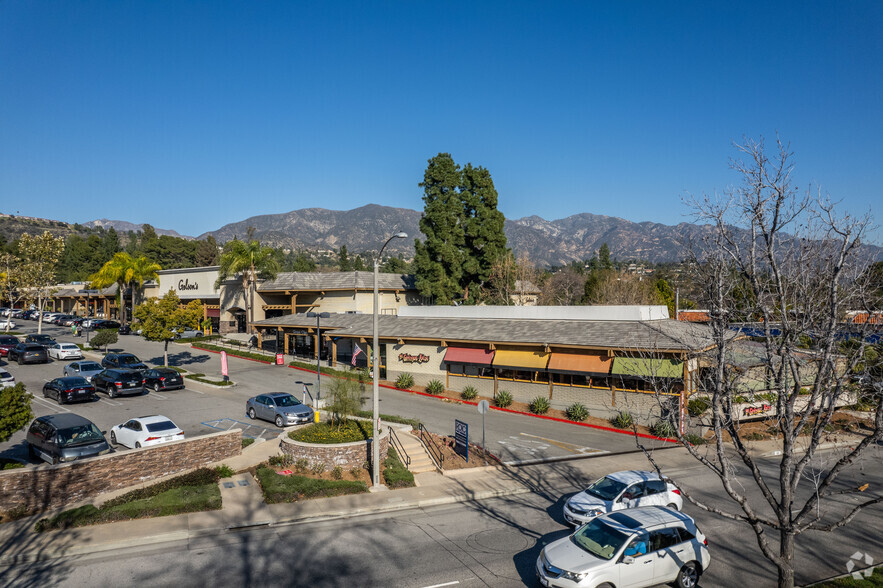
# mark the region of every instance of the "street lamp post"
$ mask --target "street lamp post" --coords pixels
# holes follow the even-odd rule
[[[383,487],[379,477],[379,468],[380,450],[379,446],[380,428],[379,405],[379,386],[378,382],[380,365],[379,360],[378,326],[379,306],[378,280],[379,274],[379,265],[382,254],[387,245],[395,238],[407,238],[407,233],[399,232],[387,239],[374,261],[373,276],[373,334],[372,357],[373,395],[373,425],[372,458],[373,473],[372,480],[373,484],[372,489],[379,489]]]
[[[317,410],[321,396],[321,373],[320,369],[321,353],[321,342],[320,319],[323,318],[330,318],[330,313],[326,312],[308,312],[307,317],[315,317],[317,320],[317,335],[316,342],[317,364],[317,380],[316,389],[317,393],[315,401]]]

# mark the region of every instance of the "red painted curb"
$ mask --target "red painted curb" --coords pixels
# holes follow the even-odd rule
[[[539,415],[490,405],[490,409],[509,413],[543,419],[601,430],[609,432],[671,443],[679,443],[676,439],[665,438],[604,426],[578,422],[544,415]],[[413,390],[403,390],[390,385],[378,384],[379,387],[442,400],[443,397]],[[238,358],[273,365],[273,361],[263,361],[237,355],[228,352],[228,354]],[[315,370],[288,365],[289,368],[316,374]],[[455,402],[475,406],[479,403],[465,400],[456,400]],[[191,345],[194,348],[209,352],[220,353],[215,351]],[[328,377],[341,377],[328,374],[322,374]]]

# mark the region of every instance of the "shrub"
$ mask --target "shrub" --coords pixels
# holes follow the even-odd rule
[[[698,434],[691,433],[684,436],[685,441],[693,445],[703,445],[708,442]]]
[[[271,468],[259,467],[257,471],[257,477],[264,495],[265,501],[269,504],[284,502],[293,502],[303,498],[323,497],[368,492],[367,486],[362,481],[346,481],[324,480],[294,475],[288,476],[277,475]]]
[[[299,473],[305,473],[309,468],[309,461],[305,458],[300,458],[295,460],[293,466],[295,471]]]
[[[677,433],[675,426],[669,420],[661,419],[655,423],[651,429],[654,436],[668,438],[676,437]]]
[[[331,471],[330,473],[331,477],[335,480],[341,480],[343,476],[343,469],[339,466],[335,466]]]
[[[390,488],[396,488],[411,487],[415,486],[414,477],[412,473],[404,466],[393,447],[389,447],[387,459],[383,462],[383,476],[385,484]]]
[[[361,473],[362,469],[359,467],[355,467],[351,468],[350,473],[351,475],[354,479],[359,477]]]
[[[477,390],[472,386],[467,386],[461,393],[461,397],[465,400],[471,400],[477,397]]]
[[[588,409],[582,404],[577,402],[567,407],[566,412],[567,418],[573,421],[580,422],[585,421],[589,415]]]
[[[329,444],[346,443],[366,440],[372,437],[373,426],[371,422],[358,420],[350,420],[339,425],[326,422],[313,424],[290,432],[288,435],[291,440],[307,443],[322,444]]]
[[[692,417],[697,417],[703,414],[710,406],[710,402],[705,398],[693,398],[688,401],[687,406],[688,413]]]
[[[502,390],[497,393],[497,394],[494,400],[497,406],[503,408],[507,407],[511,405],[513,401],[511,394],[508,391]]]
[[[426,388],[426,392],[430,394],[437,395],[441,395],[444,391],[444,385],[441,381],[437,380],[433,380],[428,383]]]
[[[414,384],[414,379],[412,375],[408,373],[403,373],[398,376],[395,383],[395,386],[400,389],[410,389]]]
[[[276,467],[285,467],[291,464],[291,457],[287,454],[283,453],[278,455],[271,456],[268,461],[269,465]]]
[[[236,474],[233,469],[226,465],[216,466],[215,470],[220,478],[227,478],[231,477]]]
[[[536,414],[541,415],[547,413],[550,407],[550,404],[548,399],[542,396],[538,396],[532,400],[529,406],[530,411]]]
[[[243,437],[241,441],[241,448],[245,448],[249,446],[255,442],[254,438],[247,437]]]
[[[317,462],[310,467],[311,472],[316,475],[320,475],[324,472],[326,468],[326,464],[323,462]]]
[[[219,483],[220,477],[216,470],[208,468],[200,468],[191,472],[164,481],[154,485],[132,491],[112,499],[105,502],[102,508],[106,508],[134,501],[152,497],[172,489],[188,486],[192,487]]]
[[[612,425],[617,428],[624,429],[628,429],[633,427],[634,423],[634,419],[632,415],[628,412],[620,411],[617,415],[610,419]]]

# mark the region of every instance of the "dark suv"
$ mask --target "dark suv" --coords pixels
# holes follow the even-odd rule
[[[147,370],[149,367],[133,354],[129,353],[108,353],[102,360],[101,365],[106,368],[136,369],[137,370]]]
[[[8,351],[8,357],[9,361],[17,361],[20,365],[30,363],[49,363],[47,349],[40,345],[35,343],[24,343],[23,341]]]
[[[152,389],[156,392],[163,390],[171,390],[184,388],[184,380],[180,373],[170,368],[161,367],[145,370],[142,375],[143,379],[143,387],[146,389]]]
[[[42,459],[52,464],[105,454],[112,451],[102,432],[88,419],[72,413],[41,416],[31,423],[26,436],[29,456],[33,459]]]
[[[106,369],[91,377],[91,382],[96,391],[103,391],[113,398],[119,395],[139,395],[146,392],[142,387],[142,383],[143,379],[140,371],[132,369]]]

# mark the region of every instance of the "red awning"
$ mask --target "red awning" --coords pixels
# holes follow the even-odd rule
[[[206,316],[209,317],[220,317],[220,309],[215,309],[209,308],[207,309],[206,310]]]
[[[491,365],[494,355],[494,351],[490,350],[473,348],[466,348],[448,347],[444,358],[444,362],[453,363],[475,364],[484,365]]]

